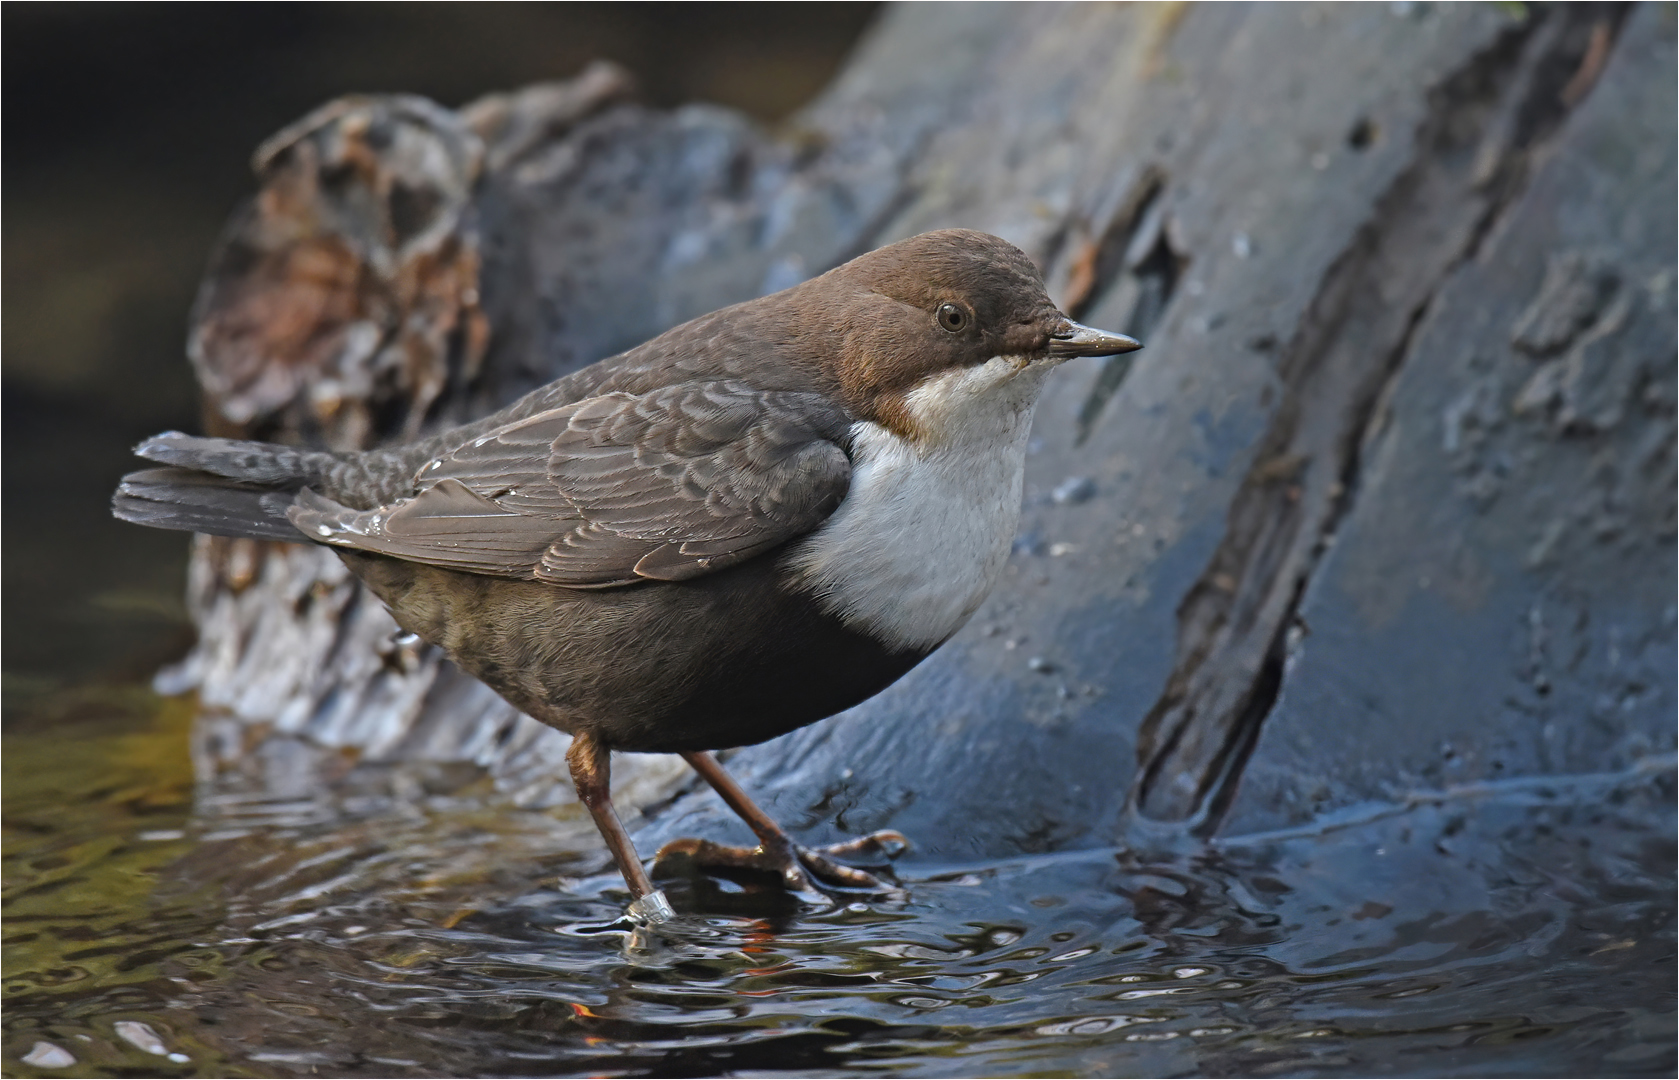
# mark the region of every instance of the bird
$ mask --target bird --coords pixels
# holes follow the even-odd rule
[[[947,228],[884,245],[784,291],[714,311],[535,390],[486,418],[396,447],[337,451],[163,432],[134,449],[150,466],[123,477],[112,501],[117,518],[159,528],[330,546],[406,631],[430,643],[521,711],[570,735],[569,773],[629,889],[629,913],[651,924],[673,917],[668,899],[653,885],[610,799],[611,752],[678,753],[750,827],[760,843],[750,850],[689,838],[662,848],[724,871],[766,871],[797,892],[878,888],[879,878],[846,862],[898,853],[907,841],[891,830],[822,849],[800,846],[725,773],[713,751],[762,742],[838,713],[879,693],[956,634],[998,581],[1019,523],[1026,449],[1036,405],[1049,372],[1071,357],[1117,355],[1142,347],[1134,338],[1078,324],[1051,301],[1039,269],[1018,247],[985,232]]]

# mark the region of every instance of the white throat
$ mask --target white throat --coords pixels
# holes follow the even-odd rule
[[[859,422],[852,428],[853,479],[846,499],[824,525],[792,549],[787,563],[800,587],[810,590],[828,612],[895,649],[932,649],[955,633],[984,601],[1007,560],[1019,518],[1025,450],[1035,407],[1050,364],[997,356],[986,363],[933,376],[905,397],[908,410],[922,436],[910,441],[873,422]]]

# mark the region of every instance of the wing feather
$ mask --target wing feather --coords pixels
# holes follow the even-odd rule
[[[820,395],[790,391],[761,392],[736,379],[677,384],[643,394],[607,393],[531,416],[474,438],[420,469],[414,496],[368,511],[351,510],[311,491],[302,492],[289,514],[296,525],[318,540],[469,571],[581,587],[609,587],[646,579],[687,580],[743,561],[814,529],[836,509],[849,487],[850,463],[840,446],[850,418]]]

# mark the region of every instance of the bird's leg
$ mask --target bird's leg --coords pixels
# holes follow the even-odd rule
[[[752,849],[725,846],[703,839],[679,839],[666,844],[657,856],[686,855],[701,867],[753,870],[777,874],[790,891],[806,892],[821,888],[817,882],[830,887],[877,890],[883,887],[879,877],[835,861],[835,857],[894,858],[909,846],[907,840],[896,831],[882,831],[849,842],[819,849],[797,846],[784,830],[748,797],[709,752],[688,752],[681,755],[758,837],[760,845]]]
[[[674,912],[661,890],[655,889],[644,870],[629,836],[617,815],[610,796],[610,750],[589,734],[576,734],[566,755],[573,781],[580,799],[590,812],[632,894],[629,915],[650,923],[663,922],[674,916]]]

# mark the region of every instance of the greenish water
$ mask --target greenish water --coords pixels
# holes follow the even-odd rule
[[[733,885],[670,887],[682,918],[657,940],[634,941],[617,919],[622,894],[568,813],[517,810],[468,771],[401,776],[354,765],[317,795],[288,799],[224,788],[195,792],[188,750],[193,705],[133,690],[61,696],[7,733],[5,749],[4,1073],[15,1076],[984,1075],[1671,1075],[1674,1071],[1674,840],[1672,822],[1672,772],[1507,785],[1353,819],[1318,833],[1227,841],[1195,857],[1149,864],[1115,850],[1085,851],[973,866],[905,865],[902,896],[811,911]]]

